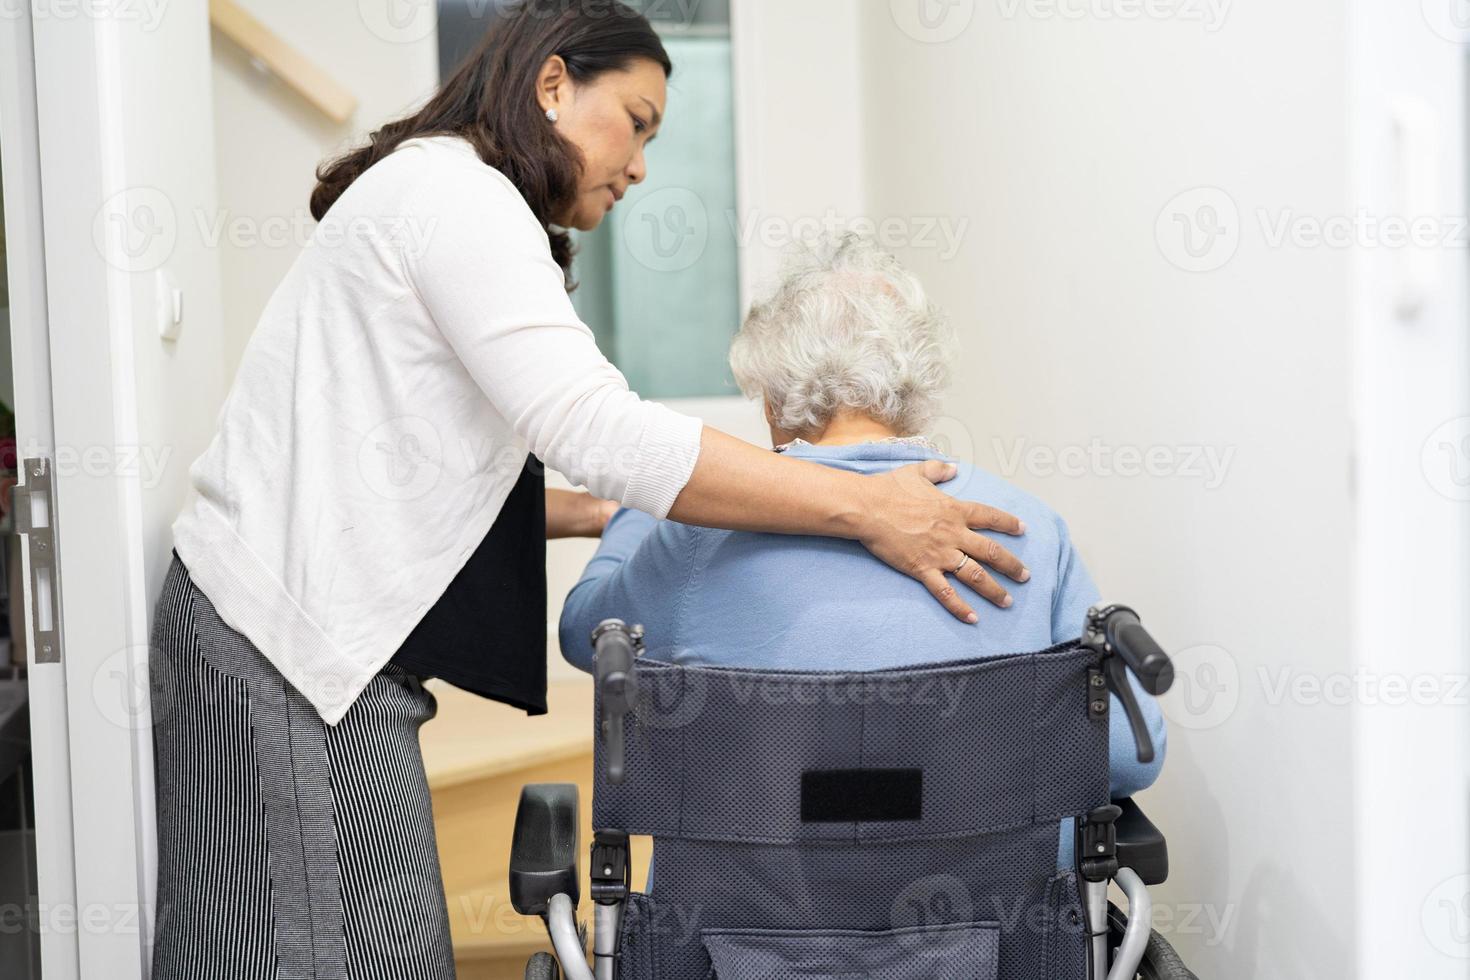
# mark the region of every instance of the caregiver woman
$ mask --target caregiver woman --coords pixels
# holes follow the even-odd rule
[[[545,536],[599,532],[609,500],[684,522],[725,528],[849,537],[924,584],[956,617],[975,619],[949,574],[1000,606],[1009,600],[982,565],[1024,581],[1021,564],[972,527],[1021,532],[1014,517],[950,498],[932,485],[952,475],[939,461],[877,477],[854,476],[760,450],[632,394],[568,302],[569,228],[592,230],[645,172],[644,150],[662,122],[670,60],[648,22],[624,8],[605,1],[520,3],[426,107],[373,133],[370,144],[323,167],[310,203],[319,228],[266,306],[220,414],[218,434],[190,471],[196,494],[173,528],[176,552],[155,617],[153,648],[159,846],[155,978],[416,980],[453,977],[454,966],[418,728],[435,710],[419,679],[428,675],[538,714],[545,709]],[[597,495],[546,494],[536,456]]]

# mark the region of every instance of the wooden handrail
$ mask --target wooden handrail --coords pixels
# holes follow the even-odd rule
[[[330,77],[298,50],[287,43],[233,0],[209,0],[210,23],[336,123],[342,123],[350,119],[358,104],[356,97],[343,86]]]

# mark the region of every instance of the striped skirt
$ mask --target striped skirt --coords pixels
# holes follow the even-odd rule
[[[435,700],[415,677],[390,665],[375,678],[341,722],[330,728],[246,638],[223,623],[175,554],[156,611],[151,647],[159,862],[153,979],[165,980],[453,980],[454,964],[427,783],[418,741],[419,727],[435,714]]]

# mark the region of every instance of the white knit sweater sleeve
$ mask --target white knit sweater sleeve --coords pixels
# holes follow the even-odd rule
[[[601,353],[590,330],[578,317],[565,290],[563,273],[552,257],[547,236],[524,199],[504,175],[468,156],[447,160],[441,155],[412,194],[411,209],[424,234],[401,251],[405,275],[441,332],[492,404],[542,461],[595,494],[664,518],[692,474],[699,452],[702,422],[632,394],[624,376]]]

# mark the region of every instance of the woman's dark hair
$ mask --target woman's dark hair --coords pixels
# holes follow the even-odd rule
[[[607,72],[628,69],[637,58],[648,58],[661,65],[667,78],[673,66],[660,38],[645,17],[619,0],[509,0],[497,14],[483,41],[427,104],[413,115],[387,124],[371,134],[368,144],[318,167],[309,210],[318,222],[355,179],[409,138],[450,134],[466,137],[486,164],[500,170],[518,189],[550,237],[553,257],[568,275],[574,251],[568,233],[551,229],[552,218],[574,201],[583,160],[575,146],[560,136],[547,120],[536,99],[536,80],[547,58],[560,54],[573,81],[584,84]]]

